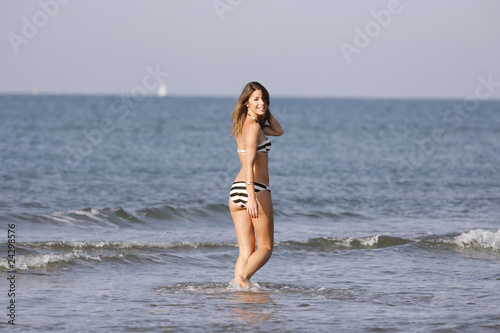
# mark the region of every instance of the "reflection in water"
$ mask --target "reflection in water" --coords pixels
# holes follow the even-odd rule
[[[254,292],[250,291],[235,292],[230,299],[230,309],[239,320],[254,323],[261,321],[265,321],[270,319],[270,312],[273,307],[268,305],[274,305],[269,292],[263,291]]]

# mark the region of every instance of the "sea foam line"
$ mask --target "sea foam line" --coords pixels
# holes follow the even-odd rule
[[[66,262],[70,262],[76,259],[83,258],[81,259],[100,261],[102,259],[98,256],[93,256],[74,250],[75,251],[64,253],[36,254],[32,255],[20,255],[16,256],[16,261],[15,266],[16,270],[26,270],[32,268],[38,268],[45,267],[51,263]],[[0,267],[9,269],[8,260],[7,258],[0,258]]]
[[[62,249],[85,249],[90,250],[94,249],[98,250],[105,249],[115,249],[119,250],[126,249],[136,249],[140,250],[157,249],[181,249],[185,248],[190,249],[217,247],[237,247],[237,243],[195,242],[185,242],[181,241],[175,242],[156,242],[134,241],[37,241],[33,242],[27,242],[19,243],[18,245],[23,247],[36,249],[45,248],[61,250]]]
[[[122,257],[127,250],[141,250],[145,251],[158,249],[173,250],[195,250],[201,248],[237,247],[237,243],[211,243],[171,242],[157,243],[134,241],[40,241],[19,243],[18,247],[37,251],[44,250],[58,251],[53,253],[19,254],[16,258],[16,269],[23,270],[44,267],[51,263],[64,262],[70,262],[78,259],[102,261],[100,255],[104,255],[102,250],[112,250],[105,256],[116,257]],[[427,246],[456,246],[467,249],[488,250],[500,251],[500,229],[496,231],[490,231],[479,229],[475,229],[453,236],[438,236],[421,240],[413,240],[380,235],[356,238],[351,237],[345,238],[337,238],[321,237],[310,239],[306,241],[285,241],[276,243],[277,251],[282,247],[289,248],[307,249],[311,251],[323,251],[361,249],[370,249],[385,248],[415,243]],[[8,258],[0,258],[0,267],[8,268]]]

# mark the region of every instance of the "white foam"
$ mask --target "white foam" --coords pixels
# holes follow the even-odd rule
[[[471,231],[462,233],[462,234],[451,239],[450,242],[464,248],[474,247],[478,247],[486,249],[500,250],[500,228],[497,232],[485,231],[480,229],[472,230]]]
[[[228,284],[222,283],[196,284],[180,284],[157,288],[156,291],[161,292],[167,292],[182,293],[186,292],[204,294],[228,294],[236,292],[259,292],[269,290],[264,287],[260,286],[259,284],[254,282],[250,282],[250,285],[243,288],[239,286],[237,282],[233,278]]]
[[[105,218],[99,217],[102,216],[102,215],[100,211],[96,209],[92,208],[91,207],[90,211],[84,210],[79,210],[69,211],[70,214],[74,214],[80,216],[84,216],[91,220],[107,225],[114,228],[119,228],[116,224],[112,223]]]
[[[167,249],[183,247],[197,248],[201,246],[210,245],[216,246],[220,245],[237,247],[237,244],[231,243],[224,244],[210,243],[173,242],[155,242],[133,241],[44,241],[42,242],[33,242],[19,243],[19,245],[33,248],[42,247],[66,246],[74,248],[96,248],[96,249],[109,247],[119,249],[142,248],[146,249],[151,248],[156,248]]]
[[[43,217],[67,224],[72,225],[74,225],[76,221],[77,220],[69,216],[66,216],[64,213],[60,212],[55,212],[51,215],[42,215],[42,217]]]
[[[359,242],[362,246],[367,247],[372,247],[378,244],[379,236],[380,235],[376,235],[372,236],[363,238],[355,238],[351,237],[343,239],[342,240],[342,246],[350,248],[352,247],[355,241]]]
[[[97,216],[101,213],[99,211],[93,208],[92,207],[90,211],[82,210],[78,210],[70,211],[70,213],[81,216],[85,216],[91,219],[101,222],[106,222],[105,220]]]
[[[65,212],[60,212],[56,211],[50,215],[42,215],[42,217],[67,224],[74,225],[81,222],[81,218],[87,218],[87,222],[110,226],[114,228],[119,228],[116,224],[111,223],[106,216],[105,216],[97,209],[92,208],[89,210],[72,210]],[[75,216],[69,216],[73,214]]]
[[[69,262],[75,259],[81,258],[85,259],[96,260],[100,261],[101,259],[97,256],[90,256],[84,253],[74,250],[76,251],[65,253],[53,253],[47,254],[25,255],[16,255],[15,270],[27,270],[31,268],[35,268],[46,267],[49,263],[64,262]],[[11,269],[7,258],[0,258],[0,267]]]
[[[249,285],[244,287],[240,287],[238,283],[233,278],[229,283],[228,287],[227,288],[228,291],[244,291],[259,292],[265,290],[265,288],[261,287],[258,283],[250,281]]]
[[[360,239],[360,241],[363,246],[372,247],[378,244],[379,235],[375,235],[375,236],[368,237],[364,239]]]

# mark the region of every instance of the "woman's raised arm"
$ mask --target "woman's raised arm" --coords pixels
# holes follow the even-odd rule
[[[263,128],[263,132],[267,135],[276,136],[280,136],[284,134],[284,131],[277,119],[270,113],[269,121],[269,125],[264,126]]]

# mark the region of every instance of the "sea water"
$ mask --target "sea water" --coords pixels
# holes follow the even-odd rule
[[[233,138],[229,138],[234,98],[170,97],[126,101],[119,96],[0,95],[0,280],[0,326],[25,332],[46,331],[89,332],[117,331],[124,332],[312,331],[337,332],[497,332],[500,326],[500,102],[483,100],[472,112],[456,113],[453,108],[461,100],[272,99],[271,110],[285,128],[285,135],[272,139],[269,164],[275,220],[275,249],[269,262],[253,276],[251,288],[243,291],[231,282],[238,251],[233,225],[227,204],[229,189],[240,167]],[[10,301],[15,300],[14,326],[8,322]]]

